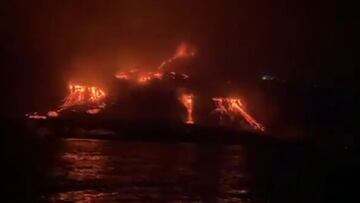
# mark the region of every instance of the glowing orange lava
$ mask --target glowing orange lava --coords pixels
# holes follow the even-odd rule
[[[131,70],[127,72],[121,71],[123,72],[118,72],[115,76],[117,79],[122,80],[129,80],[137,82],[139,84],[146,84],[146,83],[155,79],[161,80],[163,76],[163,73],[159,72],[144,72],[136,70]]]
[[[236,114],[240,114],[246,121],[250,126],[256,130],[265,131],[265,129],[263,125],[258,122],[246,111],[244,106],[239,98],[212,98],[215,103],[216,107],[215,112],[217,112],[220,114],[220,118],[221,120],[224,115],[226,115],[230,116],[233,120],[236,115]]]
[[[42,120],[56,118],[60,116],[63,111],[69,110],[77,112],[78,109],[88,114],[97,114],[106,108],[105,99],[107,96],[105,92],[101,88],[94,86],[88,86],[77,84],[71,84],[67,87],[69,88],[69,93],[65,98],[62,104],[54,111],[49,111],[44,116],[36,112],[25,115],[29,118]],[[115,77],[120,80],[127,81],[126,83],[145,85],[155,80],[160,80],[167,81],[168,77],[170,80],[187,79],[189,76],[185,74],[179,74],[170,70],[165,70],[168,65],[179,59],[184,59],[195,55],[194,48],[185,43],[181,43],[177,48],[174,54],[169,58],[163,61],[155,70],[149,71],[133,69],[116,73]],[[216,97],[211,99],[215,102],[216,109],[212,112],[216,112],[219,116],[220,120],[227,122],[228,119],[224,120],[224,118],[230,118],[230,125],[238,123],[240,117],[252,128],[259,131],[265,131],[264,126],[253,118],[247,111],[240,98],[226,97]],[[195,124],[194,115],[194,95],[189,93],[183,93],[189,91],[185,89],[178,99],[186,109],[186,117],[184,122],[187,124]],[[201,119],[197,117],[197,123],[201,123]],[[174,84],[179,85],[181,83],[169,83],[170,85]],[[113,110],[110,107],[109,112]]]
[[[120,80],[130,81],[134,81],[139,84],[143,85],[148,83],[148,82],[156,79],[158,80],[162,80],[164,75],[164,67],[170,64],[174,61],[178,59],[185,58],[192,56],[194,56],[194,51],[190,47],[189,45],[185,43],[181,43],[177,48],[175,53],[173,56],[166,60],[162,62],[160,66],[158,66],[157,71],[143,71],[135,69],[131,69],[130,71],[122,71],[115,74],[115,77]],[[180,78],[187,79],[188,75],[184,74],[180,74]],[[171,71],[171,75],[174,80],[176,75],[176,73]]]
[[[193,102],[194,96],[191,94],[183,94],[180,99],[182,103],[186,108],[187,112],[187,116],[186,123],[189,124],[194,124],[193,113]]]
[[[63,103],[60,108],[63,109],[73,106],[79,105],[90,104],[98,104],[102,102],[106,95],[104,91],[103,90],[99,88],[94,86],[90,86],[90,87],[82,85],[70,84],[69,87],[70,92],[68,96],[65,98]]]

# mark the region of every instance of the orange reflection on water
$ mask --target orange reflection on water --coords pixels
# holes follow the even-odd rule
[[[75,151],[69,151],[63,154],[62,159],[67,165],[68,170],[65,176],[70,179],[75,180],[83,180],[94,179],[94,180],[103,178],[108,171],[107,165],[109,157],[99,150],[100,149],[104,148],[104,142],[99,140],[89,140],[91,139],[80,142],[76,142],[76,147],[81,149],[81,152]],[[73,148],[75,146],[70,146]]]

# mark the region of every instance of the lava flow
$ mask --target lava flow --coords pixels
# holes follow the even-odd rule
[[[129,81],[129,80],[137,82],[139,84],[145,84],[150,81],[156,79],[161,80],[163,76],[163,73],[159,72],[145,72],[133,69],[131,70],[126,72],[124,71],[118,72],[115,76],[117,79],[122,80]]]
[[[76,85],[70,84],[69,87],[70,92],[68,96],[65,98],[63,103],[60,107],[61,110],[74,106],[88,104],[95,104],[97,105],[101,103],[105,97],[106,96],[105,92],[101,89],[97,87],[93,86],[90,87],[81,85]]]
[[[240,114],[246,121],[250,126],[256,130],[265,131],[265,129],[263,125],[258,122],[246,111],[244,106],[239,98],[212,98],[215,103],[216,107],[215,112],[216,112],[220,114],[220,119],[222,119],[222,116],[227,115],[233,120],[237,114]]]
[[[164,76],[164,71],[165,67],[173,62],[178,59],[187,58],[193,56],[194,56],[194,52],[190,46],[185,43],[181,43],[178,47],[174,55],[170,58],[162,62],[160,66],[158,66],[156,71],[143,71],[135,69],[131,69],[130,71],[123,71],[116,73],[115,77],[120,80],[129,81],[134,81],[138,83],[139,84],[145,84],[155,79],[160,80],[162,80]],[[186,79],[189,77],[185,74],[179,74],[180,78]],[[174,79],[174,78],[177,74],[174,72],[170,72],[170,76]]]
[[[33,119],[40,119],[55,118],[60,116],[60,114],[67,110],[83,112],[91,115],[98,114],[104,110],[106,105],[105,103],[106,93],[101,88],[94,86],[88,86],[76,84],[69,84],[69,93],[65,98],[62,104],[58,107],[56,111],[50,111],[45,115],[41,115],[37,113],[30,114],[26,114],[27,117]],[[194,56],[194,50],[188,45],[182,42],[173,56],[161,63],[161,64],[155,71],[148,71],[133,69],[126,71],[118,72],[115,76],[117,79],[141,85],[145,85],[154,80],[162,80],[164,81],[168,79],[173,80],[181,79],[182,80],[187,79],[189,76],[185,74],[179,74],[173,71],[165,70],[165,67],[178,59],[183,59],[189,57]],[[232,121],[237,121],[241,117],[252,129],[260,131],[265,131],[264,126],[253,118],[247,111],[245,107],[239,98],[225,97],[227,98],[219,97],[211,98],[215,103],[216,108],[213,112],[219,115],[220,120],[225,122],[229,119]],[[179,100],[186,109],[186,117],[184,122],[187,124],[195,124],[194,115],[194,95],[189,93],[182,93],[179,98]],[[109,112],[112,111],[111,106],[109,108]],[[106,100],[111,101],[111,97]]]
[[[183,94],[180,99],[182,103],[186,108],[187,112],[187,116],[186,123],[189,124],[193,124],[195,123],[193,117],[193,100],[194,96],[191,94]]]
[[[157,79],[161,80],[163,76],[163,74],[159,72],[144,72],[146,73],[141,73],[138,78],[138,83],[143,84],[144,84],[152,80]]]

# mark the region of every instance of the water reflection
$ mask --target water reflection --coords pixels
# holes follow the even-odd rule
[[[62,154],[59,166],[55,172],[56,175],[64,178],[69,180],[82,181],[91,180],[102,179],[106,178],[105,174],[108,173],[109,167],[107,167],[109,156],[103,153],[98,149],[104,148],[104,142],[95,140],[88,140],[80,142],[75,140],[71,141],[69,141],[65,146],[66,151]]]
[[[186,144],[132,143],[125,143],[116,141],[82,140],[69,139],[64,141],[63,151],[58,158],[51,174],[57,192],[50,194],[49,198],[51,202],[61,202],[65,201],[74,202],[141,202],[145,201],[162,202],[250,202],[249,193],[249,178],[244,147],[240,146],[226,146],[213,144],[203,145]]]

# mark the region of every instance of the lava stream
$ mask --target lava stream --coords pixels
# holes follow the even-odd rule
[[[88,87],[88,86],[70,84],[69,87],[70,92],[68,96],[65,98],[63,103],[60,107],[60,110],[66,109],[66,108],[78,105],[91,104],[100,104],[105,97],[106,96],[105,92],[101,89],[97,87],[93,86]]]
[[[182,103],[186,108],[187,112],[187,116],[186,123],[189,124],[193,124],[195,123],[193,117],[193,100],[194,96],[191,94],[183,94],[180,99]]]
[[[246,111],[244,106],[239,98],[213,98],[214,103],[215,101],[216,108],[214,111],[220,114],[220,118],[221,120],[224,115],[228,115],[230,118],[234,119],[237,113],[238,114],[239,113],[249,124],[252,127],[256,130],[265,131],[265,129],[263,125],[258,122]]]

